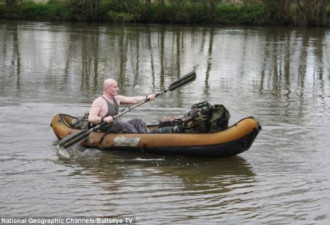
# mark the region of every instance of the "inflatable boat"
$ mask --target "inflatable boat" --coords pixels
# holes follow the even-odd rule
[[[165,154],[172,154],[198,156],[215,157],[230,157],[241,153],[249,149],[253,143],[261,128],[259,122],[253,117],[247,117],[239,121],[233,125],[222,131],[214,133],[140,133],[129,134],[125,133],[111,133],[91,132],[87,138],[80,143],[83,146],[90,148],[96,148],[102,150],[131,151],[139,152]],[[71,125],[73,120],[78,118],[65,114],[56,114],[51,121],[51,126],[58,139],[62,139],[81,130],[75,128]],[[149,126],[149,129],[154,129],[158,126]]]

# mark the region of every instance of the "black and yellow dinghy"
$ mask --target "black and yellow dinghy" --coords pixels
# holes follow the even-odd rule
[[[97,148],[101,150],[119,150],[165,154],[192,155],[196,156],[227,157],[237,155],[249,149],[261,129],[261,127],[257,120],[252,117],[248,117],[241,120],[235,124],[223,131],[212,133],[164,133],[128,134],[120,134],[95,132],[91,132],[86,140],[81,143],[83,146],[88,147]],[[61,139],[66,137],[71,134],[81,131],[70,126],[71,121],[78,118],[65,114],[57,114],[52,118],[51,126],[57,138]],[[150,126],[149,129],[154,129],[156,126]]]

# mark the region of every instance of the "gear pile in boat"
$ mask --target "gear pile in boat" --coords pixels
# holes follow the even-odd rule
[[[220,104],[211,105],[208,101],[204,101],[192,105],[189,111],[182,116],[168,116],[160,120],[157,128],[150,131],[150,133],[211,133],[218,132],[224,130],[228,127],[228,123],[230,118],[230,114],[224,105]],[[88,112],[84,116],[76,119],[71,122],[71,126],[77,129],[85,129],[89,128],[88,117]]]
[[[209,133],[218,132],[224,130],[228,127],[228,123],[230,118],[230,114],[224,105],[218,104],[212,105],[206,101],[205,101],[192,105],[190,111],[182,116],[172,116],[166,117],[161,120],[158,125],[158,129],[153,130],[152,133]]]

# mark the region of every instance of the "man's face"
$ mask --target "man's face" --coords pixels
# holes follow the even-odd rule
[[[117,83],[118,82],[114,82],[110,84],[108,88],[109,94],[113,96],[119,95],[118,94],[119,89]]]

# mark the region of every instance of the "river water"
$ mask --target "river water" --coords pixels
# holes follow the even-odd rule
[[[176,26],[154,25],[122,25],[1,21],[0,30],[0,216],[5,217],[89,217],[98,216],[116,218],[132,217],[140,224],[329,224],[330,196],[330,28],[233,27]],[[148,155],[120,152],[104,152],[76,147],[69,149],[70,159],[62,158],[56,151],[57,140],[49,124],[53,116],[59,112],[75,115],[82,115],[87,112],[93,99],[102,93],[102,81],[109,76],[118,80],[121,95],[143,95],[163,90],[172,82],[192,69],[196,70],[197,77],[196,81],[180,89],[166,94],[126,115],[125,118],[141,117],[149,123],[154,123],[164,116],[183,113],[194,103],[206,100],[213,104],[224,104],[231,113],[230,125],[247,116],[255,116],[260,122],[263,129],[250,149],[236,157],[228,158],[197,158],[178,156]]]

